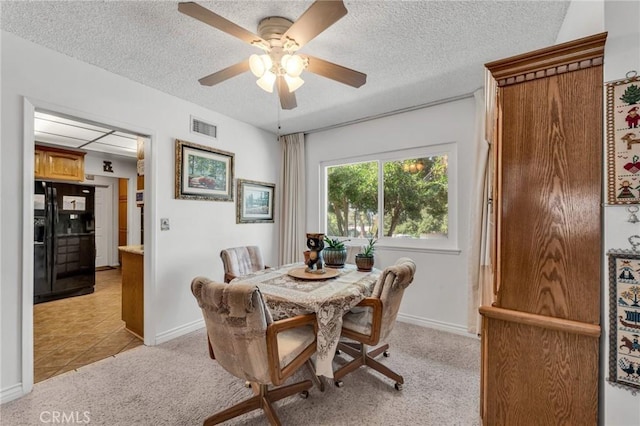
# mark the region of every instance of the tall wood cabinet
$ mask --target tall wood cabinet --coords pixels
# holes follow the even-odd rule
[[[497,82],[494,205],[495,240],[494,249],[494,303],[480,308],[483,319],[482,337],[481,412],[484,425],[596,425],[598,420],[598,394],[602,248],[601,244],[603,75],[602,68],[606,33],[582,39],[491,63],[485,65]]]

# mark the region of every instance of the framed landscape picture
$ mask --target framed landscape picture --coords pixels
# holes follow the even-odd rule
[[[274,202],[275,184],[254,181],[241,179],[237,179],[236,223],[249,223],[274,222]]]
[[[228,201],[233,201],[234,153],[218,150],[205,146],[176,139],[175,198],[181,199]]]

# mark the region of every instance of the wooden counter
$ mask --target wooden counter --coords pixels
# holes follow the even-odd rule
[[[135,245],[131,246],[122,246],[118,247],[121,254],[122,262],[122,319],[125,323],[128,330],[140,338],[144,338],[144,253],[142,245]]]

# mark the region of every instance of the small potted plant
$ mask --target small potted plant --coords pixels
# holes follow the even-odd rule
[[[374,262],[374,253],[375,249],[374,245],[378,241],[373,238],[370,238],[367,245],[366,245],[361,253],[357,254],[355,259],[356,265],[359,271],[369,271],[373,268]]]
[[[350,240],[342,240],[342,241],[337,238],[329,238],[325,236],[324,241],[325,243],[325,247],[323,251],[323,255],[324,261],[326,266],[334,268],[343,268],[346,261],[347,255],[347,251],[344,242],[348,241]]]

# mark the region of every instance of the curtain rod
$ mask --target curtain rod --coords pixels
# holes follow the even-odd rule
[[[465,94],[443,99],[422,104],[403,108],[387,112],[369,116],[341,123],[331,125],[302,132],[305,134],[305,135],[334,129],[350,125],[364,122],[408,112],[421,109],[469,98],[474,96],[475,91]]]

